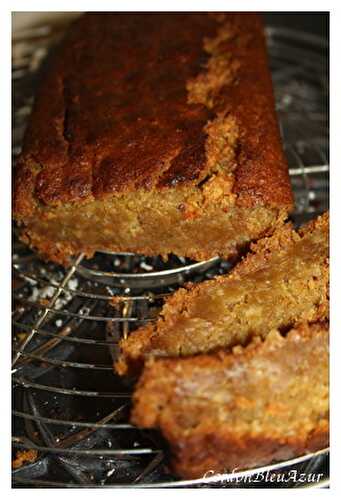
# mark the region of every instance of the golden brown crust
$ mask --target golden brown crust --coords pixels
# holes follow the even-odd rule
[[[227,275],[179,290],[172,295],[164,304],[157,322],[138,329],[120,343],[121,355],[114,368],[121,374],[138,372],[143,364],[143,359],[150,356],[185,356],[208,351],[223,347],[228,348],[237,343],[245,343],[253,335],[264,335],[272,328],[287,329],[300,321],[314,321],[329,317],[329,214],[325,213],[296,232],[290,224],[283,225],[270,237],[261,239],[251,246],[251,252]]]
[[[200,477],[204,474],[226,472],[258,466],[315,451],[328,446],[329,423],[328,418],[328,323],[317,323],[311,325],[303,324],[290,331],[285,338],[275,331],[270,332],[264,341],[256,339],[244,349],[238,345],[231,354],[221,351],[215,354],[206,354],[182,359],[178,358],[151,360],[146,364],[133,398],[132,422],[142,427],[158,427],[171,445],[174,469],[181,476],[191,478]]]
[[[37,206],[54,206],[69,203],[85,202],[139,189],[171,189],[185,183],[198,184],[215,169],[222,168],[231,173],[236,203],[247,207],[259,204],[288,208],[293,204],[286,162],[283,155],[276,121],[270,75],[267,64],[262,22],[257,14],[233,13],[217,17],[207,14],[122,14],[102,13],[85,15],[73,25],[50,65],[38,94],[26,136],[15,182],[15,215],[21,219],[34,214]],[[233,138],[228,151],[220,142]],[[235,132],[231,134],[230,122],[234,124]],[[198,97],[198,89],[204,94],[204,98]]]

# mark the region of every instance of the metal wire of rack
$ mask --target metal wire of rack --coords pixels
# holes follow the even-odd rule
[[[42,261],[16,238],[16,229],[14,235],[13,278],[14,305],[13,310],[13,441],[14,455],[19,451],[13,474],[13,487],[189,487],[262,487],[276,484],[266,479],[266,474],[276,478],[293,470],[298,474],[305,474],[305,482],[278,481],[276,487],[328,486],[328,449],[284,462],[248,471],[206,477],[198,480],[179,481],[167,469],[167,448],[158,433],[138,429],[129,423],[130,384],[116,376],[112,369],[118,339],[129,334],[130,330],[155,319],[165,297],[188,279],[198,282],[228,271],[230,264],[217,258],[205,262],[195,263],[172,256],[166,264],[158,258],[151,258],[125,253],[118,254],[98,253],[90,261],[79,255],[68,270]],[[293,219],[297,225],[328,209],[329,192],[328,123],[328,88],[327,71],[328,47],[318,38],[289,30],[269,28],[267,34],[277,107],[296,203]],[[18,35],[13,44],[14,128],[13,155],[18,154],[41,63],[63,30],[52,26],[42,26]],[[30,450],[29,458],[19,454],[21,450]]]

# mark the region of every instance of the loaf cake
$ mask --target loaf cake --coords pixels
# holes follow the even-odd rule
[[[285,337],[275,330],[270,331],[264,341],[257,337],[246,347],[235,347],[231,353],[221,351],[214,354],[192,356],[184,359],[179,358],[148,360],[133,397],[132,423],[147,428],[158,428],[170,443],[174,471],[184,478],[196,478],[209,474],[235,471],[268,464],[328,447],[329,422],[328,417],[329,406],[328,397],[328,325],[322,322],[311,325],[303,324],[292,330]]]
[[[262,21],[256,13],[89,13],[75,22],[49,62],[38,91],[20,157],[17,162],[14,186],[14,216],[22,228],[22,238],[48,259],[67,265],[71,256],[80,252],[90,256],[96,251],[126,251],[167,257],[170,253],[198,260],[219,255],[228,258],[249,242],[271,233],[286,217],[292,206],[292,196],[287,165],[283,154],[276,116]]]
[[[146,357],[177,356],[186,356],[213,351],[220,348],[229,348],[237,344],[246,344],[252,336],[266,336],[271,329],[279,329],[283,333],[298,322],[322,320],[329,317],[329,269],[328,265],[329,247],[329,215],[326,213],[299,230],[295,231],[289,223],[277,229],[271,237],[264,238],[252,245],[250,253],[227,275],[192,286],[178,290],[166,301],[156,323],[151,323],[131,333],[127,339],[120,340],[121,354],[115,366],[119,374],[137,373],[142,366]]]

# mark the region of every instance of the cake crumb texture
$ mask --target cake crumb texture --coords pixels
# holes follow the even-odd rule
[[[206,282],[181,288],[166,300],[156,323],[151,323],[131,333],[128,338],[120,341],[121,355],[114,368],[121,374],[138,372],[147,357],[178,356],[188,356],[213,351],[220,348],[229,348],[238,344],[244,345],[254,336],[264,337],[274,328],[285,332],[299,322],[323,320],[329,317],[329,215],[326,213],[297,231],[289,223],[276,230],[272,236],[264,238],[251,246],[251,250],[241,262],[228,274]]]
[[[203,354],[186,358],[152,359],[147,362],[133,397],[132,423],[145,428],[158,428],[171,445],[173,470],[179,475],[186,478],[197,478],[209,473],[224,473],[264,465],[302,455],[328,446],[329,421],[328,354],[328,322],[318,322],[313,324],[303,323],[294,328],[285,336],[272,329],[264,340],[258,337],[254,338],[247,347],[238,346],[232,352],[220,351],[213,354]]]

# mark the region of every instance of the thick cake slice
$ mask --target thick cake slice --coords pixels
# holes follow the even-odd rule
[[[328,266],[329,244],[329,214],[325,214],[296,232],[290,224],[277,229],[273,236],[260,240],[250,248],[253,249],[230,274],[184,289],[179,290],[167,300],[156,323],[140,328],[120,343],[121,355],[115,367],[120,374],[137,371],[143,364],[145,357],[152,356],[186,356],[213,351],[219,348],[229,348],[236,344],[244,344],[253,336],[266,336],[271,329],[285,331],[300,321],[314,321],[328,317],[329,295],[329,270]]]
[[[73,254],[84,252],[89,256],[98,250],[123,251],[166,256],[171,253],[199,260],[219,255],[228,258],[248,242],[271,233],[285,218],[292,205],[292,194],[278,129],[262,22],[258,15],[245,13],[209,14],[205,13],[92,13],[84,16],[73,25],[51,61],[40,86],[17,167],[14,194],[14,216],[23,228],[23,239],[48,258],[65,264]]]
[[[328,384],[328,324],[318,323],[313,325],[304,324],[290,331],[285,338],[276,331],[270,331],[265,340],[255,339],[247,348],[235,347],[232,353],[219,352],[215,354],[194,356],[186,359],[166,359],[150,360],[146,365],[133,397],[132,422],[139,426],[158,428],[170,443],[174,470],[178,475],[188,478],[196,478],[208,474],[226,472],[259,466],[301,455],[328,446],[329,421]]]

